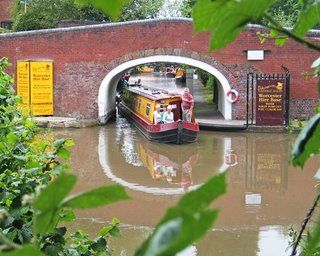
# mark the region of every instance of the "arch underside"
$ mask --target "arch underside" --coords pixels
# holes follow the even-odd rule
[[[194,67],[199,68],[213,75],[218,82],[218,96],[219,98],[218,109],[227,121],[232,119],[232,105],[226,99],[226,94],[231,88],[230,84],[226,78],[219,70],[205,62],[194,59],[188,57],[169,55],[155,55],[151,56],[134,59],[123,63],[114,68],[107,74],[103,80],[99,89],[98,101],[99,113],[99,117],[100,123],[105,124],[115,112],[115,105],[116,87],[119,80],[124,72],[136,66],[148,63],[161,62],[169,62],[173,63],[186,64]]]

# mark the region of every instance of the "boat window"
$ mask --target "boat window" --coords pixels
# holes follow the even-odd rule
[[[146,115],[149,116],[150,112],[151,105],[149,104],[151,103],[147,103],[146,106]]]
[[[140,111],[141,105],[141,99],[139,99],[138,102],[137,111]]]

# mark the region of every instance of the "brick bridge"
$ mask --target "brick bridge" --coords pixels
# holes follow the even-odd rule
[[[52,60],[54,64],[54,115],[84,118],[99,118],[103,124],[114,114],[115,104],[115,91],[116,85],[123,72],[136,65],[151,62],[169,62],[182,63],[201,68],[214,75],[219,85],[219,109],[226,119],[241,119],[245,118],[246,98],[246,74],[250,72],[277,73],[283,72],[280,66],[285,65],[290,71],[291,75],[290,112],[291,116],[303,118],[310,116],[319,100],[316,86],[317,80],[314,78],[306,79],[301,75],[301,71],[310,71],[311,62],[318,57],[318,53],[304,46],[289,40],[284,47],[275,46],[271,41],[261,44],[256,34],[264,28],[256,26],[251,26],[241,33],[235,41],[224,49],[209,53],[209,33],[194,34],[192,22],[190,19],[165,19],[163,20],[151,20],[103,24],[87,26],[2,34],[0,36],[0,56],[6,56],[12,64],[10,72],[15,73],[17,60]],[[265,50],[265,59],[260,61],[247,61],[246,50]],[[225,94],[231,88],[235,89],[240,93],[239,102],[231,104],[225,100]],[[310,31],[307,38],[319,44],[320,38],[320,31]]]

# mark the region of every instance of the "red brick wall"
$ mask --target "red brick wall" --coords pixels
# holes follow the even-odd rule
[[[102,80],[109,71],[121,63],[135,58],[160,54],[178,55],[195,58],[211,64],[223,73],[229,80],[231,87],[238,89],[240,93],[245,94],[246,78],[247,72],[258,71],[263,73],[282,72],[281,65],[285,66],[292,72],[291,85],[291,97],[299,105],[304,105],[300,102],[312,98],[312,104],[319,102],[316,86],[316,79],[312,78],[307,80],[301,75],[301,71],[310,71],[310,64],[319,56],[316,52],[292,41],[288,41],[284,47],[275,46],[272,42],[260,43],[256,35],[257,28],[249,28],[241,34],[234,42],[224,49],[212,53],[208,52],[209,35],[207,33],[195,34],[190,20],[170,20],[121,23],[72,28],[47,30],[0,35],[0,56],[7,56],[13,65],[10,70],[14,73],[16,61],[20,59],[50,59],[54,61],[55,83],[55,115],[62,115],[88,117],[97,117],[97,100],[98,90]],[[265,61],[247,61],[245,50],[255,50],[260,49],[269,50],[272,52],[265,53]],[[235,118],[243,118],[237,114],[245,109],[244,96],[242,100],[234,106],[233,114]],[[319,43],[320,33],[311,35],[309,38]],[[291,109],[296,109],[294,104]]]
[[[8,20],[11,20],[10,11],[11,4],[13,3],[13,0],[0,0],[0,22]]]

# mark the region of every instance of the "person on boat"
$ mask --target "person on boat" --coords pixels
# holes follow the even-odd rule
[[[130,76],[130,75],[127,71],[123,76],[123,77],[128,83]]]
[[[153,114],[154,122],[154,124],[159,124],[163,123],[162,118],[161,111],[160,113],[161,107],[160,105],[156,105],[156,109]]]
[[[173,123],[174,121],[174,116],[172,110],[172,106],[170,105],[168,105],[167,110],[164,114],[163,117],[163,122],[166,123]]]
[[[161,119],[164,123],[164,114],[165,114],[167,110],[167,106],[166,105],[162,105],[161,118]]]
[[[189,93],[189,88],[185,88],[182,97],[181,110],[182,108],[182,115],[183,121],[191,122],[193,108],[194,106],[194,99],[190,92]]]

